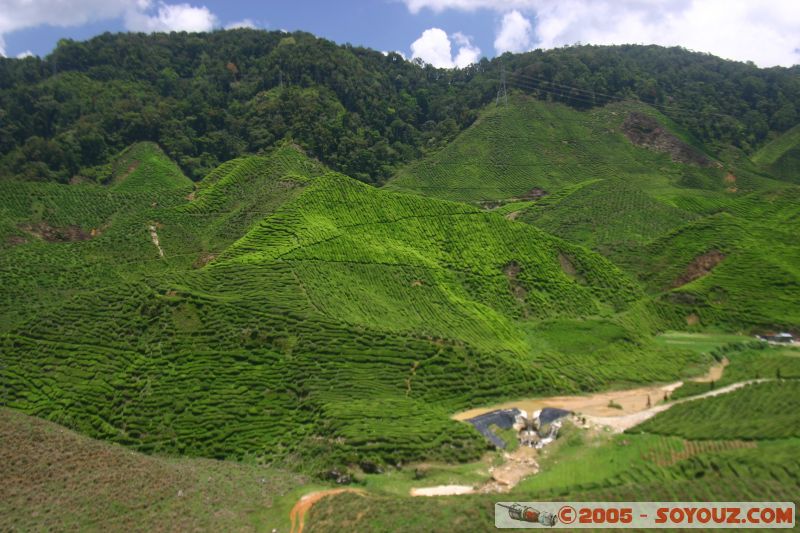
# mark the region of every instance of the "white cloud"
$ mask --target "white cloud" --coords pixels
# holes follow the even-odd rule
[[[453,40],[459,47],[458,51],[453,61],[456,67],[462,68],[479,61],[480,59],[481,50],[477,46],[473,45],[470,38],[460,32],[457,32],[452,35]]]
[[[800,11],[796,0],[763,0],[756,2],[749,0],[403,0],[413,14],[427,8],[437,13],[449,9],[465,11],[490,10],[506,16],[515,10],[536,23],[532,28],[531,45],[542,48],[550,48],[578,42],[596,44],[617,44],[636,43],[683,47],[741,61],[751,60],[762,66],[800,64]],[[504,22],[500,27],[495,44],[497,49],[512,48],[501,38],[508,27]]]
[[[249,18],[244,19],[239,21],[232,22],[225,25],[225,29],[238,29],[242,28],[255,29],[257,26],[254,21]]]
[[[5,42],[3,38],[2,34],[0,34],[0,57],[6,57],[5,48]]]
[[[381,55],[387,56],[391,53],[393,53],[399,55],[403,60],[407,59],[406,55],[401,51],[400,51],[394,50],[396,51],[381,51]]]
[[[154,3],[149,0],[0,0],[0,53],[5,53],[3,36],[15,31],[45,25],[60,27],[72,27],[98,21],[123,18],[127,28],[139,31],[208,31],[217,25],[217,19],[206,6],[195,7],[185,3],[178,4]]]
[[[451,44],[446,32],[438,28],[431,28],[423,31],[422,35],[415,41],[411,45],[412,58],[421,58],[425,63],[429,63],[435,67],[443,67],[448,68],[452,66],[451,49]]]
[[[513,10],[503,16],[500,28],[497,34],[494,42],[494,46],[498,54],[506,52],[522,52],[530,50],[532,46],[532,27],[530,21],[526,18],[517,10]]]
[[[32,51],[28,50],[25,51],[20,53],[16,55],[17,60],[18,59],[22,59],[30,57],[34,57],[34,55]]]
[[[452,35],[453,39],[459,48],[454,58],[451,54],[452,43],[446,32],[439,28],[431,28],[424,31],[420,37],[411,44],[411,58],[421,58],[424,62],[439,68],[465,67],[477,61],[480,57],[480,49],[472,44],[471,39],[459,32]]]
[[[533,1],[527,0],[403,0],[411,13],[415,14],[424,9],[429,9],[437,13],[450,9],[466,11],[473,11],[479,9],[491,9],[499,11],[510,9],[532,7]]]
[[[93,21],[120,17],[128,9],[135,8],[137,3],[133,0],[75,0],[71,1],[55,0],[0,0],[0,33],[8,33],[17,30],[45,24],[62,27],[81,25]]]
[[[155,14],[150,15],[146,12],[131,10],[126,13],[125,20],[126,28],[131,31],[154,32],[184,31],[189,32],[202,32],[211,31],[218,23],[217,17],[205,6],[195,7],[185,3],[179,4],[168,4],[160,3]]]

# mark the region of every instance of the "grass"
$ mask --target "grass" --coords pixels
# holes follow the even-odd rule
[[[399,468],[389,468],[379,474],[363,474],[358,477],[359,485],[372,494],[377,494],[402,498],[408,496],[412,488],[446,485],[467,485],[478,486],[490,479],[489,468],[493,462],[499,460],[496,452],[486,454],[481,460],[459,464],[427,463],[412,463]]]
[[[294,473],[250,464],[227,463],[202,459],[185,459],[142,455],[118,446],[92,440],[53,424],[6,409],[0,409],[0,471],[3,481],[0,491],[0,527],[4,530],[140,530],[157,531],[192,530],[230,530],[253,531],[288,530],[288,505],[294,504],[295,491],[310,480]]]
[[[741,335],[731,334],[721,332],[715,333],[709,332],[699,333],[675,331],[667,331],[655,337],[655,341],[664,345],[672,347],[691,350],[699,354],[709,354],[722,347],[729,344],[752,342],[754,338]]]

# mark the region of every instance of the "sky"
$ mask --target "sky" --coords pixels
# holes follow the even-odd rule
[[[294,0],[290,2],[279,0],[191,0],[187,2],[163,0],[0,0],[0,54],[10,57],[49,54],[61,37],[82,40],[107,31],[207,31],[236,27],[292,31],[301,30],[342,43],[350,43],[384,51],[396,51],[410,59],[415,57],[440,68],[464,67],[484,57],[493,57],[507,51],[518,52],[577,44],[643,44],[676,45],[734,60],[751,61],[762,67],[800,65],[800,0],[340,0]]]

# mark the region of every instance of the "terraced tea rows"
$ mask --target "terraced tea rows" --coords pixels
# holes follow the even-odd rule
[[[192,182],[187,178],[176,164],[166,156],[157,144],[149,142],[142,142],[131,146],[122,152],[111,164],[111,173],[110,182],[116,191],[125,192],[140,191],[150,193],[163,190],[185,189],[192,186]]]
[[[619,313],[638,305],[644,295],[635,282],[604,258],[533,228],[467,205],[383,191],[326,171],[288,145],[268,156],[237,160],[222,166],[189,195],[186,189],[148,193],[84,186],[45,189],[74,198],[60,206],[76,226],[103,221],[103,231],[91,239],[61,244],[41,242],[14,245],[1,263],[19,279],[2,287],[7,312],[2,340],[4,404],[143,451],[288,462],[311,471],[365,460],[394,463],[428,459],[473,460],[487,447],[480,434],[449,419],[449,414],[474,404],[526,394],[593,389],[613,383],[677,378],[685,364],[699,360],[695,354],[665,349],[649,342],[647,336],[615,323]],[[556,342],[536,341],[536,325],[543,318],[578,321],[590,316],[585,333],[616,328],[608,347],[586,355]],[[35,195],[37,185],[28,185],[8,202],[18,225],[36,214],[25,194]],[[19,315],[9,303],[31,287],[26,270],[31,268],[44,290],[27,294],[30,310]],[[95,213],[81,220],[79,205],[93,198]]]
[[[729,438],[758,440],[800,437],[800,382],[792,380],[752,384],[730,393],[710,398],[682,403],[660,414],[634,429],[651,433],[676,435],[691,439],[704,439]]]
[[[655,200],[641,189],[618,180],[604,180],[590,184],[567,196],[559,202],[550,202],[541,206],[537,204],[523,212],[518,220],[540,227],[567,240],[585,243],[595,249],[613,253],[616,249],[649,242],[671,229],[676,228],[692,220],[696,215]]]
[[[669,155],[634,146],[623,134],[624,118],[634,112],[657,116],[659,120],[668,121],[646,106],[629,103],[614,104],[583,113],[559,104],[549,104],[522,96],[514,96],[509,106],[488,107],[476,122],[452,143],[437,153],[400,171],[386,186],[391,189],[410,191],[441,198],[474,202],[544,196],[589,179],[607,179],[623,183],[647,184],[647,192],[670,187],[670,183],[685,180],[716,184],[715,189],[723,190],[723,174],[716,166],[704,167],[674,163]]]
[[[754,157],[755,164],[733,149],[720,151],[720,161],[702,154],[702,147],[655,110],[630,102],[616,103],[584,112],[515,96],[508,106],[487,107],[478,121],[444,149],[400,171],[387,188],[477,203],[571,241],[594,248],[643,282],[656,300],[654,310],[669,328],[714,326],[737,330],[787,329],[800,324],[798,298],[800,253],[793,235],[798,232],[797,188],[767,176],[762,165],[793,147],[793,132],[789,132]],[[721,263],[703,269],[704,256],[724,257]],[[650,139],[657,129],[661,138]]]
[[[719,388],[731,384],[748,380],[767,379],[800,379],[800,349],[784,347],[770,347],[759,340],[744,344],[729,345],[726,350],[722,350],[715,353],[715,357],[727,357],[730,361],[720,379],[712,383],[687,382],[671,394],[673,400],[707,392],[713,388]]]
[[[774,175],[791,182],[798,183],[798,177],[800,169],[800,125],[787,131],[763,147],[753,155],[752,161],[765,168]]]

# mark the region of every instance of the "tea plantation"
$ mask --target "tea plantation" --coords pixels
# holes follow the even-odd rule
[[[772,382],[749,386],[726,395],[680,404],[622,435],[596,434],[568,426],[561,438],[539,458],[540,472],[522,482],[502,498],[514,501],[784,501],[800,503],[800,456],[796,453],[800,442],[797,437],[797,382]],[[449,531],[454,527],[466,531],[486,531],[494,525],[494,504],[499,495],[470,495],[437,499],[433,504],[426,498],[399,498],[395,495],[375,493],[359,498],[343,495],[324,500],[311,509],[310,531],[343,531],[354,528],[360,531],[388,531],[393,523],[411,524],[414,529],[430,531]]]
[[[227,162],[194,187],[175,177],[174,168],[154,145],[139,145],[123,153],[108,186],[14,183],[4,186],[2,277],[2,398],[3,404],[142,451],[283,463],[317,472],[331,465],[367,461],[397,463],[427,459],[458,461],[478,458],[487,447],[477,431],[448,419],[452,411],[514,396],[597,389],[619,383],[677,379],[687,365],[704,361],[699,355],[658,345],[633,324],[650,316],[640,284],[603,257],[537,229],[469,205],[380,190],[327,170],[288,145],[270,154]],[[609,341],[591,351],[578,351],[536,331],[578,323],[588,343],[596,336]],[[154,188],[143,185],[161,175]]]
[[[642,431],[651,433],[675,435],[690,439],[732,438],[754,440],[800,437],[800,380],[753,383],[730,393],[701,400],[682,403],[637,427]]]
[[[106,185],[3,182],[0,209],[0,404],[139,451],[274,464],[318,475],[343,466],[476,461],[488,450],[486,440],[472,427],[449,418],[457,410],[521,397],[598,390],[638,383],[671,382],[702,372],[713,360],[711,354],[656,341],[653,335],[666,329],[701,330],[711,327],[745,334],[800,325],[800,250],[794,237],[798,220],[798,188],[767,176],[755,163],[734,159],[701,164],[675,161],[672,154],[632,144],[621,129],[634,111],[669,122],[640,105],[617,104],[582,113],[559,105],[516,99],[510,107],[487,108],[477,123],[439,152],[404,169],[385,188],[376,188],[331,171],[288,143],[266,154],[230,160],[194,184],[152,143],[133,145],[108,166]],[[685,485],[708,458],[733,477],[741,460],[767,472],[754,481],[776,498],[789,497],[774,483],[780,468],[729,442],[750,438],[746,431],[683,434],[656,418],[653,431],[666,437],[631,435],[636,457],[649,454],[656,438],[680,459],[653,469],[644,463],[629,471],[596,468],[594,479],[552,470],[567,484],[521,485],[519,495],[626,494],[635,487],[664,492],[663,480],[673,480],[676,494],[734,496],[726,491]],[[754,367],[744,349],[731,356],[731,376],[751,376]],[[486,503],[476,496],[442,506],[444,515]],[[794,363],[775,363],[763,352],[765,368],[796,372]],[[322,524],[340,510],[323,505],[316,513]],[[678,131],[672,136],[701,153],[689,137]],[[683,439],[729,443],[684,445]],[[779,434],[778,449],[797,435]]]
[[[713,157],[705,153],[702,146],[657,111],[634,102],[619,102],[584,112],[515,95],[507,106],[487,107],[479,120],[441,151],[400,171],[386,187],[437,197],[466,201],[597,251],[638,280],[657,303],[657,314],[673,328],[716,327],[731,331],[788,330],[800,324],[800,250],[795,236],[800,230],[800,191],[785,174],[770,174],[773,161],[796,145],[797,129],[789,131],[754,155],[752,161],[732,148]]]

